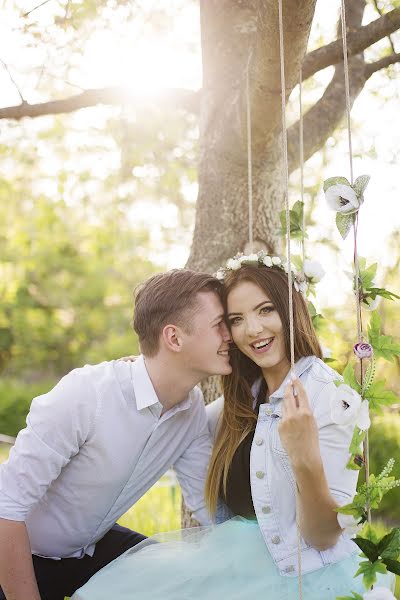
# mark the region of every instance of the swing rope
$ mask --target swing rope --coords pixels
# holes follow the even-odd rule
[[[341,19],[343,47],[345,90],[348,140],[349,158],[349,163],[351,183],[354,184],[353,167],[351,124],[351,119],[350,114],[351,110],[350,103],[349,77],[346,22],[345,1],[341,0]],[[356,300],[357,334],[358,342],[362,342],[364,338],[361,314],[361,303],[359,291],[360,271],[359,266],[357,246],[358,213],[356,213],[353,225],[354,243],[354,283]],[[367,429],[364,444],[364,456],[366,484],[368,485],[370,475],[369,468],[369,437]],[[360,374],[360,379],[361,389],[363,386],[363,376],[364,378],[362,358],[360,361],[361,365]],[[367,511],[367,517],[368,523],[371,523],[371,510],[368,502]]]
[[[249,235],[248,235],[250,250],[251,254],[253,251],[253,204],[252,181],[252,149],[251,126],[251,111],[249,77],[249,73],[252,56],[252,52],[250,52],[247,65],[246,74],[246,111],[247,133],[247,152],[248,174],[248,219]]]
[[[288,267],[288,289],[289,311],[289,327],[290,349],[291,369],[294,373],[294,325],[293,302],[293,286],[291,264],[290,222],[289,195],[289,180],[288,161],[287,138],[286,113],[286,91],[285,68],[284,62],[285,58],[284,49],[282,0],[278,0],[279,33],[281,90],[281,106],[282,128],[281,134],[284,182],[284,196],[286,220],[287,257]],[[299,503],[298,492],[296,492],[296,515],[297,537],[298,588],[298,594],[299,600],[303,600],[302,571],[301,540],[301,533],[298,519],[299,511]]]

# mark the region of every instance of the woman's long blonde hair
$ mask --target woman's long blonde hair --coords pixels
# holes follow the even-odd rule
[[[242,440],[254,429],[257,419],[253,406],[254,399],[251,390],[253,383],[262,376],[261,368],[239,350],[233,343],[230,352],[232,373],[222,378],[224,398],[224,408],[218,425],[218,429],[208,471],[205,493],[207,505],[211,513],[215,513],[218,499],[222,492],[225,497],[229,468],[235,452]],[[229,272],[226,276],[224,284],[223,303],[226,312],[228,295],[239,283],[246,282],[254,283],[266,293],[277,311],[282,322],[286,356],[290,363],[288,280],[287,275],[280,267],[270,267],[243,265],[239,270]],[[295,361],[307,356],[316,356],[322,359],[322,352],[304,299],[301,293],[293,291],[294,333],[294,349]]]

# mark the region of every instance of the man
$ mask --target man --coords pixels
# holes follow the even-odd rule
[[[7,463],[0,467],[0,586],[0,600],[62,600],[84,584],[94,573],[129,548],[143,540],[145,536],[116,525],[117,519],[143,495],[172,464],[175,469],[187,504],[201,524],[209,524],[209,516],[205,508],[203,490],[211,446],[202,396],[196,384],[210,375],[231,373],[227,346],[230,340],[219,295],[220,282],[209,275],[183,269],[155,275],[142,285],[136,296],[134,328],[138,335],[142,354],[135,362],[112,361],[76,369],[67,375],[48,393],[33,400],[26,427],[19,435]]]

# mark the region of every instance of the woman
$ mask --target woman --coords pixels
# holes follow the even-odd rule
[[[229,520],[212,528],[186,530],[169,536],[169,543],[157,544],[146,541],[126,553],[97,574],[73,596],[74,600],[100,600],[111,597],[116,600],[132,598],[159,600],[239,599],[243,598],[285,600],[298,598],[298,566],[301,562],[303,597],[308,600],[334,600],[337,596],[364,591],[361,578],[353,579],[359,563],[358,548],[343,534],[334,509],[351,501],[356,489],[357,471],[346,469],[353,428],[335,425],[330,416],[330,401],[337,389],[334,382],[339,376],[321,360],[321,351],[304,299],[295,283],[293,293],[295,374],[290,372],[288,277],[279,260],[260,253],[256,256],[231,259],[221,272],[225,285],[225,308],[233,342],[231,357],[233,372],[223,379],[224,397],[209,406],[210,427],[216,438],[206,486],[206,498],[211,512],[221,514],[221,501]],[[382,576],[378,584],[391,587],[392,575]]]

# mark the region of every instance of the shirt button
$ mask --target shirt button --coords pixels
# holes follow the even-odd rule
[[[292,565],[290,565],[284,569],[285,574],[286,573],[290,573],[295,571],[295,567]]]
[[[260,437],[256,437],[258,438],[255,438],[255,441],[256,445],[260,446],[261,445],[262,445],[264,440]]]
[[[265,414],[269,416],[273,414],[273,409],[271,407],[267,407],[265,410]]]
[[[270,506],[266,506],[268,505],[262,507],[262,511],[264,514],[268,514],[272,511],[271,510]]]
[[[279,544],[281,540],[279,536],[277,535],[276,535],[272,537],[271,542],[274,544]]]
[[[262,471],[256,471],[256,477],[260,479],[262,479],[264,476],[266,474]]]

